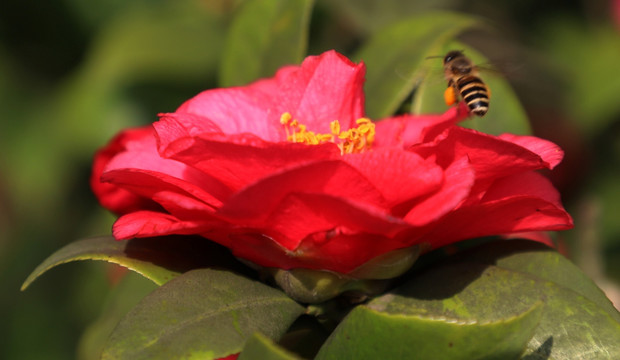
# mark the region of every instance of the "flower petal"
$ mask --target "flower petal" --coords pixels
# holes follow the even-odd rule
[[[167,123],[164,128],[161,120],[155,126],[159,139],[159,148],[162,156],[184,163],[220,181],[229,188],[237,190],[275,172],[301,164],[323,159],[335,159],[340,158],[340,151],[334,143],[311,146],[293,143],[273,143],[267,142],[251,134],[227,135],[214,133],[210,134],[203,134],[199,137],[184,137],[180,138],[168,137],[168,131],[175,123]]]
[[[147,197],[140,196],[114,184],[103,182],[101,180],[102,173],[112,159],[120,153],[136,147],[136,144],[140,144],[144,141],[148,141],[154,134],[152,127],[148,127],[128,129],[120,133],[116,136],[104,147],[95,153],[90,183],[93,191],[102,206],[118,214],[123,214],[142,209],[150,209],[154,210],[160,208],[157,204]]]
[[[212,222],[200,221],[182,221],[171,215],[166,213],[151,211],[136,211],[122,216],[113,224],[113,235],[118,240],[125,240],[133,238],[137,238],[168,235],[176,234],[183,235],[199,234],[211,229],[216,225]]]
[[[548,178],[536,172],[527,172],[518,174],[500,179],[494,182],[492,186],[487,191],[481,201],[484,202],[489,202],[504,199],[508,197],[517,195],[530,196],[542,199],[551,203],[559,208],[563,208],[560,199],[560,195]]]
[[[426,235],[423,241],[429,243],[434,249],[464,239],[491,235],[544,230],[564,230],[572,228],[573,224],[572,219],[559,203],[559,195],[548,180],[539,174],[531,172],[504,179],[489,191],[483,202],[473,205],[462,207],[448,214],[435,226],[433,231]]]
[[[382,251],[386,246],[395,243],[388,238],[380,235],[360,234],[338,234],[325,243],[323,234],[317,234],[318,241],[311,236],[305,239],[298,249],[294,251],[289,251],[281,247],[275,239],[257,233],[255,234],[231,234],[232,241],[229,246],[235,256],[246,259],[266,267],[273,267],[282,269],[305,268],[334,271],[345,274],[352,271],[365,262],[388,251]]]
[[[441,188],[435,193],[430,196],[423,199],[415,204],[408,213],[404,216],[404,220],[413,225],[420,226],[426,225],[437,220],[450,211],[456,208],[462,202],[466,199],[470,192],[475,180],[475,174],[469,162],[467,157],[462,157],[450,165],[445,171],[445,179]]]
[[[262,223],[269,224],[264,232],[275,231],[270,235],[276,239],[289,250],[295,250],[303,239],[313,234],[324,233],[326,238],[321,241],[328,241],[332,237],[341,232],[350,233],[365,233],[377,235],[394,236],[404,230],[412,227],[401,219],[392,216],[384,210],[350,198],[324,194],[294,193],[285,197]]]
[[[519,145],[539,155],[547,164],[546,168],[552,169],[562,161],[564,154],[563,150],[555,144],[549,141],[532,136],[522,136],[510,134],[501,134],[499,138]]]
[[[262,222],[265,218],[290,193],[316,193],[354,199],[358,201],[381,207],[385,205],[385,201],[378,190],[370,183],[357,170],[341,160],[329,160],[309,163],[297,167],[279,171],[252,184],[229,199],[222,207],[218,213],[222,216],[235,220],[243,219],[254,222]]]
[[[342,159],[355,168],[371,183],[379,190],[390,208],[397,205],[408,201],[413,198],[432,193],[440,187],[443,180],[443,170],[431,160],[425,159],[414,153],[395,148],[379,148],[369,152],[347,155]]]
[[[274,141],[285,140],[284,133],[278,119],[282,112],[275,110],[281,106],[273,94],[263,92],[255,86],[241,87],[208,90],[201,93],[181,106],[174,114],[164,114],[164,116],[174,116],[183,119],[182,123],[190,129],[197,124],[204,123],[213,124],[222,132],[227,134],[252,133],[266,140]],[[205,125],[198,128],[203,130]],[[191,134],[197,131],[190,131]]]
[[[230,196],[230,190],[217,180],[212,177],[175,160],[163,159],[157,151],[155,136],[144,137],[139,143],[128,143],[126,151],[117,154],[110,160],[101,176],[102,181],[108,182],[129,190],[133,193],[146,198],[152,198],[155,193],[165,190],[188,194],[202,201],[210,207],[220,207],[222,200]]]
[[[547,165],[539,155],[521,146],[494,136],[485,134],[474,130],[453,126],[432,142],[414,146],[411,150],[425,157],[436,156],[438,164],[445,167],[452,163],[456,159],[468,157],[471,165],[475,172],[477,182],[483,182],[498,178],[531,170],[545,168]]]
[[[339,120],[344,124],[353,125],[355,120],[363,116],[363,84],[365,69],[364,64],[356,64],[334,51],[329,51],[317,56],[308,56],[299,67],[286,67],[278,72],[274,78],[261,80],[247,86],[224,89],[207,90],[186,102],[178,109],[176,113],[188,113],[208,119],[219,126],[222,131],[227,134],[252,133],[265,140],[274,141],[286,140],[285,134],[279,121],[282,114],[288,112],[305,124],[313,131],[325,133],[330,131],[329,124],[330,120]]]
[[[450,126],[469,117],[469,111],[464,103],[456,107],[452,107],[443,114],[439,115],[404,115],[387,118],[376,123],[376,138],[374,146],[379,147],[386,147],[393,146],[401,148],[406,148],[433,138]]]
[[[290,73],[281,84],[281,91],[279,95],[285,111],[289,111],[293,116],[308,126],[310,130],[322,133],[330,133],[330,121],[338,119],[345,128],[354,126],[356,120],[364,116],[364,98],[363,87],[365,68],[364,64],[355,64],[342,55],[332,50],[319,55],[307,57],[303,62],[299,71]]]

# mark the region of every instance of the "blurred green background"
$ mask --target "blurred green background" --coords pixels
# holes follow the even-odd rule
[[[118,271],[101,263],[76,263],[54,269],[24,292],[18,291],[22,281],[42,260],[63,245],[78,238],[108,233],[114,217],[99,207],[89,189],[90,164],[93,153],[121,128],[151,123],[159,112],[172,111],[184,101],[204,89],[217,86],[227,32],[242,0],[3,0],[0,4],[0,222],[0,282],[3,288],[0,298],[0,359],[90,359],[96,353],[98,329],[113,327],[115,317],[101,314],[120,313],[153,287],[147,282],[129,277],[117,285]],[[375,0],[317,0],[312,13],[308,52],[313,55],[332,48],[351,56],[375,31],[406,17],[439,9],[476,15],[488,20],[495,29],[465,33],[459,38],[483,53],[507,75],[524,106],[536,135],[552,140],[566,149],[565,161],[550,176],[563,195],[564,204],[575,219],[576,229],[560,234],[570,257],[616,301],[620,298],[616,284],[620,282],[620,79],[617,69],[620,61],[620,6],[611,1],[553,1]],[[123,286],[135,290],[122,292]]]

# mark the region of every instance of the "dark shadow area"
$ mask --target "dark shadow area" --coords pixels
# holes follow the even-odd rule
[[[174,235],[158,237],[133,239],[127,241],[124,251],[128,257],[139,260],[146,261],[173,271],[184,272],[199,268],[213,268],[230,270],[248,277],[256,278],[256,273],[236,259],[227,248],[205,238],[197,236],[187,236]]]
[[[405,296],[417,298],[423,300],[433,300],[449,298],[459,293],[475,280],[479,278],[488,267],[497,264],[498,260],[513,254],[536,251],[555,251],[543,244],[528,240],[499,240],[480,244],[480,240],[477,240],[473,247],[460,251],[453,249],[456,253],[448,255],[445,248],[426,254],[421,258],[424,263],[415,266],[395,284],[399,289],[394,293]],[[405,281],[409,285],[401,287]],[[449,273],[449,279],[445,278]]]
[[[450,298],[460,293],[474,281],[480,278],[489,265],[471,262],[465,262],[441,266],[424,272],[407,282],[406,286],[399,287],[392,293],[406,297],[410,297],[422,300],[438,300]],[[437,284],[443,284],[438,287]]]
[[[330,334],[320,322],[318,319],[313,316],[307,315],[302,315],[292,324],[286,334],[279,340],[278,344],[288,350],[298,355],[304,359],[313,359],[316,355],[322,344],[326,341]]]
[[[527,355],[522,358],[522,360],[542,360],[549,359],[552,351],[553,343],[553,336],[550,336],[545,342],[532,353]]]

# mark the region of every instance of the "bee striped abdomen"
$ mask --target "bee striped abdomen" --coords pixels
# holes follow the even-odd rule
[[[456,82],[456,87],[458,91],[470,110],[470,112],[476,115],[481,116],[485,115],[488,110],[489,102],[489,95],[487,87],[482,81],[481,79],[475,76],[466,76],[459,78]]]

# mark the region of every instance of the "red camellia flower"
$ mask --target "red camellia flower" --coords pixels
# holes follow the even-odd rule
[[[454,125],[469,115],[463,106],[453,108],[441,115],[392,117],[374,123],[364,117],[364,64],[355,64],[334,51],[306,58],[301,66],[283,67],[273,78],[261,80],[244,87],[206,90],[182,105],[176,112],[163,114],[153,126],[124,131],[96,154],[91,185],[103,206],[121,215],[112,229],[117,240],[173,234],[197,234],[228,247],[236,256],[263,266],[285,269],[308,268],[347,273],[381,254],[419,244],[425,251],[470,238],[488,235],[544,230],[562,230],[572,227],[572,220],[560,204],[559,195],[549,181],[534,170],[555,167],[564,154],[556,145],[536,137],[509,135],[493,136]]]

